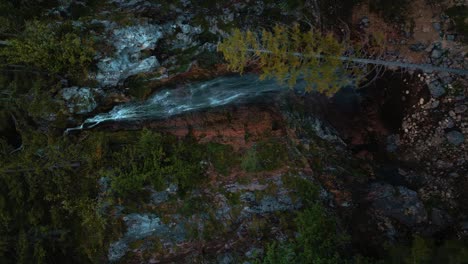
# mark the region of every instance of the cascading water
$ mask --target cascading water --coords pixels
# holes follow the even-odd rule
[[[110,112],[97,115],[84,121],[80,127],[67,129],[67,132],[95,127],[101,123],[111,121],[129,121],[155,119],[165,118],[191,111],[195,111],[210,108],[226,105],[235,102],[245,102],[249,100],[263,96],[272,92],[287,91],[287,87],[280,85],[275,80],[266,80],[262,81],[255,75],[245,75],[239,76],[221,77],[208,81],[192,84],[181,88],[161,90],[144,102],[137,102],[128,103],[116,106]],[[304,84],[299,81],[296,87],[300,87]]]

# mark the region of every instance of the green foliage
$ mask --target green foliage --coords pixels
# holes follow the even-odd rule
[[[411,245],[399,244],[388,248],[387,252],[388,255],[383,263],[425,264],[434,264],[438,263],[457,264],[461,264],[468,263],[468,245],[466,241],[450,240],[443,241],[440,245],[431,240],[417,235],[413,239]]]
[[[238,29],[234,30],[232,35],[223,40],[218,46],[218,51],[222,52],[230,70],[242,73],[247,64],[252,61],[257,61],[262,70],[261,79],[270,78],[276,78],[281,84],[287,83],[290,88],[295,86],[298,78],[302,76],[306,83],[306,91],[316,91],[331,96],[336,93],[339,89],[349,83],[349,79],[354,76],[359,77],[361,71],[359,67],[351,64],[347,65],[340,58],[346,50],[346,43],[339,40],[331,34],[323,34],[312,29],[306,32],[301,31],[299,25],[295,25],[290,28],[284,26],[276,25],[272,31],[263,30],[260,35],[249,30],[242,32]]]
[[[252,149],[247,150],[242,159],[241,166],[244,171],[251,172],[256,172],[261,170],[260,163],[260,162],[257,156],[257,152],[256,152],[255,148],[250,148]]]
[[[265,264],[284,264],[297,263],[297,258],[296,254],[294,250],[294,244],[290,243],[280,244],[274,243],[272,243],[268,245],[265,257],[264,258],[260,263]]]
[[[81,37],[76,32],[64,32],[60,35],[60,28],[37,21],[27,23],[24,31],[19,37],[8,40],[8,45],[0,50],[0,57],[2,57],[10,64],[22,64],[41,69],[53,74],[60,73],[65,73],[78,78],[86,75],[95,53],[91,42]]]
[[[172,137],[164,137],[160,134],[155,133],[148,130],[143,130],[139,139],[135,144],[130,144],[118,151],[113,152],[111,162],[113,169],[111,174],[112,184],[112,189],[117,196],[128,197],[132,194],[141,192],[142,188],[146,186],[151,186],[157,189],[161,189],[169,183],[173,183],[177,184],[181,193],[183,193],[195,186],[197,182],[201,180],[204,172],[202,162],[203,154],[201,146],[195,143],[190,140],[180,141]]]
[[[277,169],[284,165],[287,162],[288,158],[286,146],[277,139],[270,139],[263,141],[259,142],[246,152],[243,157],[241,162],[241,166],[245,171],[250,172],[269,171]]]
[[[206,146],[206,153],[208,161],[212,164],[217,171],[222,174],[225,175],[229,174],[231,168],[239,163],[239,159],[234,153],[234,151],[232,147],[228,145],[219,144],[215,143],[208,143]]]
[[[273,243],[268,246],[265,258],[260,262],[266,264],[275,263],[299,263],[328,264],[341,263],[345,262],[340,253],[344,245],[347,240],[346,236],[341,235],[337,229],[336,219],[327,213],[322,205],[316,203],[297,215],[296,222],[298,235],[293,241],[280,244]]]
[[[311,180],[306,179],[296,176],[283,176],[282,179],[285,185],[289,190],[294,190],[295,194],[301,201],[304,207],[307,208],[311,206],[317,202],[319,198],[319,187],[315,184],[310,181]]]
[[[300,263],[337,263],[341,262],[338,250],[343,244],[346,238],[338,234],[336,220],[328,215],[320,204],[315,204],[303,212],[295,219],[298,226],[299,236],[297,242],[301,250],[301,254],[299,255]]]
[[[23,131],[23,149],[6,155],[0,155],[0,259],[7,263],[48,263],[55,262],[82,263],[97,262],[105,253],[104,246],[106,221],[98,212],[95,198],[97,194],[96,175],[92,173],[87,150],[83,148],[84,144],[75,144],[64,138],[54,139],[35,132],[29,132]]]
[[[0,0],[0,33],[4,33],[11,34],[17,33],[23,27],[26,20],[28,20],[41,17],[45,12],[44,11],[51,8],[57,6],[57,0],[42,1],[20,0]]]

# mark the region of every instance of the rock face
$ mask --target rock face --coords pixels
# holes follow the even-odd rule
[[[101,59],[98,65],[98,72],[95,78],[103,87],[114,86],[128,77],[140,73],[152,71],[159,66],[159,62],[155,56],[151,56],[144,58],[141,51],[154,48],[158,40],[163,36],[159,26],[147,24],[139,24],[141,25],[131,26],[123,28],[112,29],[109,43],[116,49],[114,56]]]
[[[223,111],[216,111],[201,113],[190,113],[180,117],[172,118],[168,120],[151,122],[150,126],[155,129],[173,134],[182,137],[189,135],[190,133],[202,142],[215,142],[229,144],[236,149],[247,147],[249,141],[254,141],[262,138],[264,134],[276,135],[278,136],[287,134],[285,130],[276,128],[274,123],[281,123],[280,115],[269,109],[257,106],[243,106],[241,107],[230,107]]]
[[[108,256],[110,262],[114,262],[124,256],[128,249],[131,242],[151,236],[157,234],[161,239],[165,239],[176,242],[181,242],[184,238],[184,231],[183,227],[178,225],[172,228],[162,223],[160,218],[155,215],[149,214],[138,214],[134,213],[128,215],[123,218],[127,227],[127,231],[123,237],[110,245]]]
[[[372,201],[372,206],[377,213],[395,220],[409,227],[411,227],[424,222],[427,220],[427,213],[423,205],[416,192],[405,187],[401,186],[395,187],[389,184],[376,183],[371,185],[369,194],[368,195],[368,200]]]
[[[65,88],[61,90],[61,97],[65,100],[69,113],[76,114],[86,114],[91,112],[97,107],[97,103],[95,97],[98,90],[86,87],[68,87],[70,88]]]

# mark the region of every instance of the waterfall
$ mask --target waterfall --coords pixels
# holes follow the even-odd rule
[[[139,120],[160,119],[192,111],[196,111],[230,104],[236,102],[240,103],[281,91],[287,91],[288,88],[283,85],[279,85],[275,80],[259,80],[257,75],[248,74],[241,76],[220,77],[212,80],[191,84],[175,89],[164,89],[157,92],[144,102],[131,102],[116,106],[108,113],[99,114],[91,118],[86,119],[81,126],[74,128],[69,128],[66,132],[74,130],[88,129],[96,126],[103,122],[114,121],[132,121]],[[298,87],[303,83],[299,82]]]

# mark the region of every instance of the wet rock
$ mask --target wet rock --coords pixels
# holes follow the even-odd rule
[[[431,94],[434,98],[438,98],[445,94],[445,89],[442,84],[438,81],[437,80],[432,82],[428,85],[429,90]]]
[[[70,88],[65,88],[60,91],[62,97],[65,101],[69,112],[73,114],[86,114],[92,112],[97,106],[96,98],[96,94],[99,90],[86,87],[68,87]]]
[[[369,195],[368,193],[368,198],[372,203],[372,207],[380,214],[398,221],[407,226],[412,227],[427,220],[427,213],[423,205],[416,192],[405,187],[401,186],[395,187],[389,184],[383,183],[376,183],[371,185]]]
[[[464,141],[464,135],[458,131],[455,130],[448,132],[446,135],[448,141],[452,144],[456,146],[457,146],[461,145]]]

